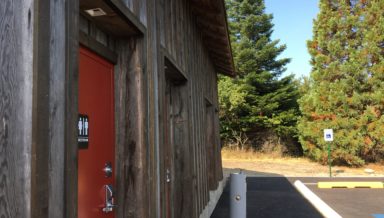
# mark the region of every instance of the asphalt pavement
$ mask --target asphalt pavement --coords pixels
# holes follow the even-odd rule
[[[303,178],[291,177],[287,178],[283,177],[247,177],[247,218],[257,217],[266,218],[278,218],[282,217],[287,218],[312,218],[323,217],[296,189],[293,184],[296,180],[302,181],[307,187],[344,218],[362,218],[366,217],[375,218],[384,218],[384,189],[355,188],[351,189],[340,188],[336,189],[321,189],[317,188],[317,182],[322,181],[384,181],[384,178],[315,178],[307,177]],[[229,218],[229,184],[227,184],[219,201],[211,217],[212,218]]]
[[[317,188],[316,183],[320,181],[352,181],[356,182],[365,181],[370,181],[368,182],[377,181],[384,182],[384,178],[331,178],[333,179],[325,178],[290,178],[290,182],[298,179],[304,183],[309,189],[319,197],[326,203],[334,210],[344,218],[349,218],[380,217],[384,217],[384,189],[358,188],[343,188],[321,189]]]

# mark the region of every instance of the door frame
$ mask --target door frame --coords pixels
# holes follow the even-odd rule
[[[65,123],[64,144],[66,145],[64,153],[64,181],[63,194],[64,217],[73,218],[77,217],[78,206],[77,202],[78,184],[78,172],[77,163],[78,159],[77,132],[76,128],[78,113],[78,85],[79,67],[78,56],[80,44],[115,64],[115,74],[117,71],[116,66],[120,66],[125,67],[129,64],[133,63],[136,68],[130,71],[126,69],[118,71],[129,71],[125,74],[132,76],[132,81],[126,82],[127,87],[123,86],[127,89],[121,93],[116,92],[118,79],[115,75],[115,135],[119,135],[117,119],[124,120],[126,126],[136,126],[135,132],[131,134],[125,134],[124,137],[128,139],[121,146],[117,144],[119,142],[117,136],[115,136],[115,154],[119,147],[128,147],[127,150],[131,149],[128,144],[130,139],[138,142],[137,147],[144,148],[148,147],[148,140],[145,135],[145,132],[149,132],[147,124],[147,107],[146,96],[149,94],[147,82],[149,75],[143,71],[148,70],[146,66],[147,46],[147,29],[137,17],[123,4],[118,0],[107,0],[108,4],[116,13],[120,17],[125,20],[127,25],[137,30],[137,34],[124,38],[119,38],[120,43],[124,44],[129,52],[132,52],[128,59],[118,60],[119,55],[125,57],[126,51],[119,49],[115,52],[112,52],[93,38],[80,33],[80,14],[84,13],[79,8],[81,0],[69,0],[65,5],[66,9],[65,14],[65,57],[64,55],[66,69],[65,82]],[[121,113],[117,113],[117,97],[127,98],[137,98],[137,102],[133,110],[128,110],[124,109]],[[123,216],[131,210],[132,204],[127,204],[127,192],[122,197],[124,202],[117,199],[122,205],[117,209],[119,216]],[[137,199],[137,202],[145,202],[146,198],[142,197],[143,193],[134,193],[124,190],[129,193],[129,198]],[[127,121],[127,117],[137,113],[139,111],[145,113],[139,120],[131,121]],[[124,170],[122,166],[120,172],[116,169],[116,185],[126,178],[120,173]],[[134,180],[145,181],[146,172],[140,172]],[[121,156],[116,156],[115,161],[116,168],[119,163]],[[156,206],[151,204],[151,211],[156,214]],[[135,95],[131,96],[128,91],[135,88]],[[111,31],[110,36],[113,38],[119,34]],[[144,214],[143,210],[134,213],[140,214]],[[128,158],[139,159],[137,156]],[[40,40],[45,43],[48,40]],[[120,161],[127,162],[125,159]],[[156,168],[157,163],[153,164]],[[144,161],[143,157],[140,161]],[[143,167],[147,167],[144,163]]]
[[[162,116],[160,121],[162,129],[161,136],[162,134],[160,149],[159,147],[160,159],[160,167],[161,211],[160,217],[168,218],[179,217],[182,210],[180,207],[175,209],[175,205],[180,206],[178,200],[179,195],[177,195],[181,190],[192,186],[192,178],[180,178],[180,172],[178,160],[176,156],[183,156],[191,151],[188,150],[190,141],[188,132],[189,126],[189,100],[188,94],[189,90],[187,78],[180,68],[176,65],[174,60],[170,58],[169,54],[163,49],[162,52],[163,57],[162,61],[163,71],[160,78],[161,83],[160,84],[160,100],[159,105]],[[174,142],[175,138],[180,136],[180,132],[176,131],[176,128],[181,128],[183,132],[181,136],[182,144],[180,141]],[[189,162],[183,162],[185,170],[188,171],[190,166]],[[193,203],[188,201],[192,200],[191,196],[182,203],[189,202],[189,206],[193,207]],[[176,100],[180,105],[172,104]],[[168,176],[172,181],[166,182]],[[182,127],[177,122],[182,121]],[[179,114],[177,119],[174,113]],[[184,147],[179,147],[181,143]],[[179,102],[181,98],[183,101]],[[184,185],[180,186],[182,182]],[[179,183],[176,181],[182,181]],[[182,191],[184,194],[185,190]],[[187,180],[190,182],[185,182]]]

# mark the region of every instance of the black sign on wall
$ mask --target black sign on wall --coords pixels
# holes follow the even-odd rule
[[[79,114],[78,119],[78,127],[77,125],[78,133],[78,143],[79,149],[86,149],[88,148],[89,138],[89,118],[88,116],[83,114]]]

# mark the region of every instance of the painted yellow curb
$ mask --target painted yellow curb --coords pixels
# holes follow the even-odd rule
[[[318,182],[318,188],[384,188],[383,182]]]

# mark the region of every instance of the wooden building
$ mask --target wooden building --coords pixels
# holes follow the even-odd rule
[[[21,218],[46,218],[151,217],[201,217],[210,199],[209,192],[217,189],[222,177],[218,120],[217,74],[234,75],[234,68],[228,34],[224,0],[1,0],[0,6],[0,217]]]

